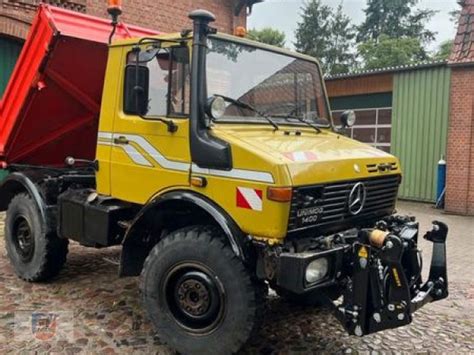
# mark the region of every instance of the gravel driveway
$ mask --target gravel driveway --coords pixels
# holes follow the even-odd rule
[[[3,234],[0,238],[0,353],[56,352],[61,353],[150,353],[165,354],[174,353],[155,338],[150,324],[146,319],[141,307],[136,278],[118,279],[117,267],[110,262],[119,255],[119,248],[98,250],[84,248],[76,244],[72,244],[65,269],[53,282],[44,284],[28,284],[17,279],[8,263],[4,247]],[[270,295],[269,308],[260,334],[241,352],[245,354],[296,353],[368,353],[374,350],[383,352],[456,353],[474,353],[474,241],[474,218],[445,215],[427,205],[403,202],[398,205],[400,213],[417,215],[423,232],[430,228],[431,220],[438,219],[449,224],[448,252],[450,295],[448,299],[427,306],[417,313],[412,324],[401,329],[391,330],[361,338],[348,336],[326,308],[307,309],[286,304],[274,295]],[[41,340],[32,335],[32,314],[37,314],[60,314],[56,333],[51,339]],[[425,252],[425,272],[427,272],[431,245],[422,241],[420,246]]]

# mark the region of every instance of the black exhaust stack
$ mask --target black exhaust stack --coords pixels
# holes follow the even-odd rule
[[[190,145],[192,162],[203,168],[227,170],[232,169],[232,159],[230,145],[226,142],[209,134],[208,120],[206,118],[205,107],[208,99],[206,77],[207,40],[209,35],[218,32],[208,24],[215,21],[215,17],[212,13],[205,10],[195,10],[189,14],[189,18],[193,21],[193,51],[191,73],[191,93],[190,124]]]

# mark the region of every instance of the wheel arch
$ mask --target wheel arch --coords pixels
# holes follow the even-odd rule
[[[38,186],[35,182],[35,177],[24,173],[13,172],[5,178],[0,186],[0,211],[6,211],[12,199],[17,195],[21,193],[27,193],[33,198],[40,213],[41,221],[44,226],[49,226],[48,221],[48,216],[46,204]]]
[[[164,233],[194,224],[210,224],[219,227],[223,232],[234,253],[244,262],[248,262],[250,258],[250,250],[248,241],[245,234],[227,212],[208,198],[193,191],[180,190],[166,193],[155,198],[142,208],[126,231],[123,241],[123,245],[119,275],[124,276],[136,276],[140,274],[144,262],[149,252],[158,241],[162,238]],[[150,232],[156,233],[154,239],[150,241],[148,245],[142,244],[143,236]],[[173,225],[169,230],[171,218],[175,218]]]

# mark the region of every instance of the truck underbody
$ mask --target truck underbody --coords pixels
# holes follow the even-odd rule
[[[350,334],[362,336],[386,329],[399,327],[411,323],[413,313],[427,303],[448,297],[446,249],[447,226],[441,222],[434,221],[432,230],[423,235],[425,239],[433,242],[433,253],[428,280],[423,283],[421,275],[422,265],[421,253],[417,246],[419,237],[418,224],[413,217],[389,215],[374,222],[370,220],[359,221],[358,227],[326,234],[314,230],[310,233],[292,233],[282,245],[274,246],[248,239],[241,247],[244,251],[242,258],[247,265],[254,270],[257,277],[285,295],[294,295],[296,300],[326,302],[334,311],[335,315]],[[156,211],[153,224],[140,231],[141,237],[128,245],[127,238],[144,207],[97,194],[94,189],[94,171],[91,167],[61,169],[41,168],[30,170],[20,165],[13,167],[19,170],[10,175],[3,187],[20,177],[30,181],[45,216],[48,230],[56,230],[61,238],[74,240],[85,246],[100,248],[123,244],[120,272],[122,276],[135,276],[139,274],[148,253],[163,235],[194,223],[218,226],[216,222],[195,211],[183,211],[183,216],[193,214],[196,220],[191,221],[175,217],[174,223],[163,223],[168,218],[166,208]],[[325,271],[314,281],[308,281],[308,265],[323,260]]]

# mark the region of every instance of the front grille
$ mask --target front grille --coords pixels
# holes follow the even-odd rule
[[[395,207],[396,200],[400,178],[399,174],[381,177],[310,186],[298,187],[293,190],[293,195],[290,213],[288,232],[317,227],[335,227],[329,229],[335,229],[342,228],[345,222],[352,223],[366,220],[370,218],[391,213]],[[350,212],[349,207],[349,196],[357,183],[361,183],[366,190],[365,203],[360,211],[355,214]],[[352,207],[352,212],[357,212],[357,205]]]

